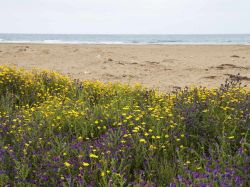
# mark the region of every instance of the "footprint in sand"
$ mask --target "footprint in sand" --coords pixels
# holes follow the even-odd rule
[[[164,70],[167,71],[171,71],[173,69],[169,68],[166,68],[165,66]]]
[[[104,63],[109,63],[115,61],[113,59],[109,58],[107,59],[109,60],[105,60]]]
[[[214,75],[210,76],[207,76],[202,78],[209,79],[214,79],[218,77],[216,76],[212,76]]]
[[[214,67],[221,70],[226,69],[249,69],[247,67],[239,66],[232,64],[221,64],[221,65]]]
[[[43,52],[41,53],[45,54],[49,54],[50,51],[47,49],[41,51]]]
[[[108,78],[114,79],[118,79],[119,77],[109,73],[106,73],[102,75],[103,78],[107,78],[110,79]]]
[[[154,61],[145,61],[145,62],[153,65],[156,64],[160,64],[160,62]]]
[[[162,62],[167,63],[172,63],[176,61],[176,59],[165,59],[163,60],[162,61]]]
[[[117,64],[122,65],[126,65],[124,63],[119,61]]]
[[[28,50],[29,48],[29,46],[24,46],[20,47],[19,49],[19,46],[17,52],[24,52]]]
[[[139,63],[136,62],[131,62],[133,63],[129,63],[135,65]]]
[[[26,48],[19,48],[17,52],[25,52],[26,50]]]
[[[241,57],[237,55],[233,55],[230,57],[235,58],[239,58]]]

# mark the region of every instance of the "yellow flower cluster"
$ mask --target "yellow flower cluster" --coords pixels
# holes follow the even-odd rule
[[[191,88],[187,90],[183,90],[175,94],[167,94],[143,88],[139,85],[132,86],[116,83],[104,83],[97,81],[84,81],[72,80],[55,72],[35,70],[32,72],[0,65],[0,92],[3,98],[0,104],[0,116],[1,122],[0,135],[4,137],[3,152],[12,155],[15,149],[20,156],[31,162],[44,163],[51,162],[47,165],[61,167],[57,172],[65,172],[63,177],[62,173],[57,174],[62,181],[71,173],[77,173],[78,178],[84,177],[88,170],[94,169],[92,173],[97,175],[94,179],[101,177],[103,181],[107,175],[116,178],[123,178],[121,173],[112,173],[115,167],[116,158],[120,160],[119,169],[124,168],[124,173],[126,168],[135,168],[137,163],[132,167],[130,162],[146,161],[137,165],[139,170],[145,164],[153,163],[146,168],[154,168],[146,176],[151,177],[161,166],[156,163],[173,163],[164,159],[178,158],[178,169],[181,162],[183,166],[188,167],[192,165],[198,170],[202,170],[201,165],[194,165],[198,163],[197,154],[205,152],[201,144],[207,145],[220,136],[219,140],[223,139],[223,143],[234,144],[234,147],[240,145],[239,141],[245,139],[248,133],[244,132],[250,111],[245,101],[250,92],[250,88],[239,88],[233,87],[226,90],[199,88]],[[136,161],[131,161],[133,156],[137,156]],[[125,168],[120,165],[124,163],[128,162]],[[244,154],[246,149],[244,144],[242,148]],[[44,176],[45,171],[36,176]],[[35,169],[39,168],[43,168],[42,164]],[[40,155],[34,154],[41,151]],[[70,171],[77,168],[77,171]]]

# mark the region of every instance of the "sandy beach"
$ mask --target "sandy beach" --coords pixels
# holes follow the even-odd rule
[[[145,87],[154,88],[167,91],[172,90],[176,87],[183,87],[193,85],[199,85],[211,87],[217,87],[222,83],[231,75],[235,75],[239,73],[244,84],[250,85],[250,46],[244,45],[82,45],[50,44],[0,44],[0,64],[12,65],[28,69],[37,68],[54,70],[77,79],[86,80],[98,80],[106,82],[110,81],[115,82],[120,82],[132,84],[137,83],[142,83]]]

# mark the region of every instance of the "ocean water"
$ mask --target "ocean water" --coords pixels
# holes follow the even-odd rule
[[[47,44],[51,43],[60,44],[60,43],[65,44],[229,44],[239,44],[250,45],[250,34],[218,35],[98,35],[64,34],[0,34],[0,43],[47,43]]]

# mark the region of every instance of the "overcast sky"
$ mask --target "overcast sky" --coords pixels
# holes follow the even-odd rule
[[[96,34],[214,34],[219,33],[223,34],[232,33],[250,33],[250,0],[0,0],[0,33],[65,33]]]

